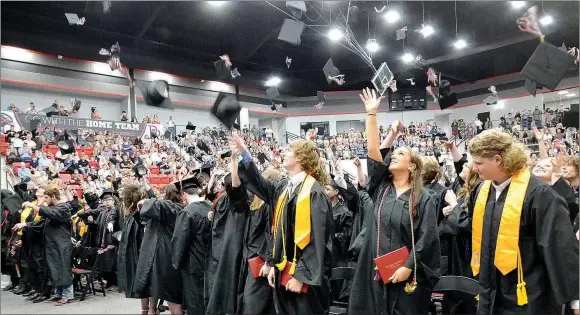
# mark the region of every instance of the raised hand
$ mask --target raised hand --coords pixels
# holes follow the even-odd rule
[[[391,129],[395,135],[403,131],[403,124],[398,120],[397,120],[393,122],[391,126]]]
[[[533,128],[533,132],[535,137],[538,141],[542,141],[543,137],[543,135],[541,131],[536,128]]]
[[[363,103],[368,114],[376,114],[377,111],[380,105],[380,103],[385,97],[386,96],[381,96],[377,99],[376,93],[374,89],[365,88],[362,95],[359,94],[360,97]]]

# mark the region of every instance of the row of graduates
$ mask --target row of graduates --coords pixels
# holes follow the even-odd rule
[[[67,293],[58,292],[52,297],[63,304],[72,302],[74,296],[72,267],[74,262],[81,264],[85,247],[97,248],[104,257],[102,265],[102,274],[110,287],[117,283],[114,271],[115,261],[115,248],[114,232],[120,230],[120,217],[112,191],[105,191],[100,197],[94,194],[86,194],[82,201],[66,186],[49,185],[28,191],[26,182],[15,186],[15,194],[3,190],[2,210],[2,273],[11,276],[11,283],[3,290],[26,296],[27,300],[38,303],[49,299],[54,289],[66,287]]]

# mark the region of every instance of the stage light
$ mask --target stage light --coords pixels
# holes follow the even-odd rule
[[[397,11],[393,10],[390,10],[386,12],[384,16],[385,20],[390,23],[394,23],[400,19],[400,15]]]
[[[282,80],[278,77],[272,77],[266,81],[265,85],[269,87],[277,86],[281,81]]]
[[[343,38],[344,35],[343,34],[339,29],[335,28],[334,28],[329,31],[327,36],[332,40],[335,41],[337,41]]]
[[[462,49],[466,47],[467,45],[467,43],[462,39],[458,39],[454,44],[455,48],[458,49]]]
[[[408,53],[405,53],[401,58],[402,61],[406,63],[408,63],[412,62],[415,58],[412,54]]]
[[[540,20],[540,23],[543,25],[549,25],[553,23],[553,19],[552,16],[548,15],[543,16]]]
[[[433,27],[429,25],[424,25],[420,31],[420,32],[423,36],[425,38],[431,35],[435,32]]]
[[[526,1],[510,1],[510,3],[512,7],[512,8],[517,9],[524,7],[526,5]]]
[[[207,1],[207,3],[213,6],[217,6],[215,7],[221,6],[227,3],[229,1]]]
[[[369,52],[373,53],[377,52],[380,48],[379,44],[376,41],[376,39],[369,39],[366,45],[366,48]]]

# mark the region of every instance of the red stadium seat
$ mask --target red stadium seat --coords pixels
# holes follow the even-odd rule
[[[159,168],[155,167],[156,168],[150,168],[151,175],[152,174],[159,174]]]
[[[60,173],[59,176],[65,183],[71,181],[72,179],[72,178],[71,174],[65,173]]]

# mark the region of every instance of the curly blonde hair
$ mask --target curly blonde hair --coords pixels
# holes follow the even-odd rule
[[[579,173],[579,161],[580,159],[578,155],[574,155],[572,156],[568,156],[564,158],[564,164],[567,165],[574,167],[577,173]]]
[[[303,139],[299,139],[294,141],[289,145],[290,149],[294,154],[296,158],[299,162],[301,166],[303,171],[315,178],[320,184],[320,185],[324,186],[328,184],[328,176],[326,171],[325,166],[317,148],[314,142]]]
[[[491,158],[497,155],[502,156],[502,161],[499,166],[501,170],[508,174],[513,174],[526,167],[527,159],[524,146],[518,142],[510,135],[498,130],[492,129],[484,131],[472,139],[469,144],[468,149],[469,152],[472,156],[486,158]]]

